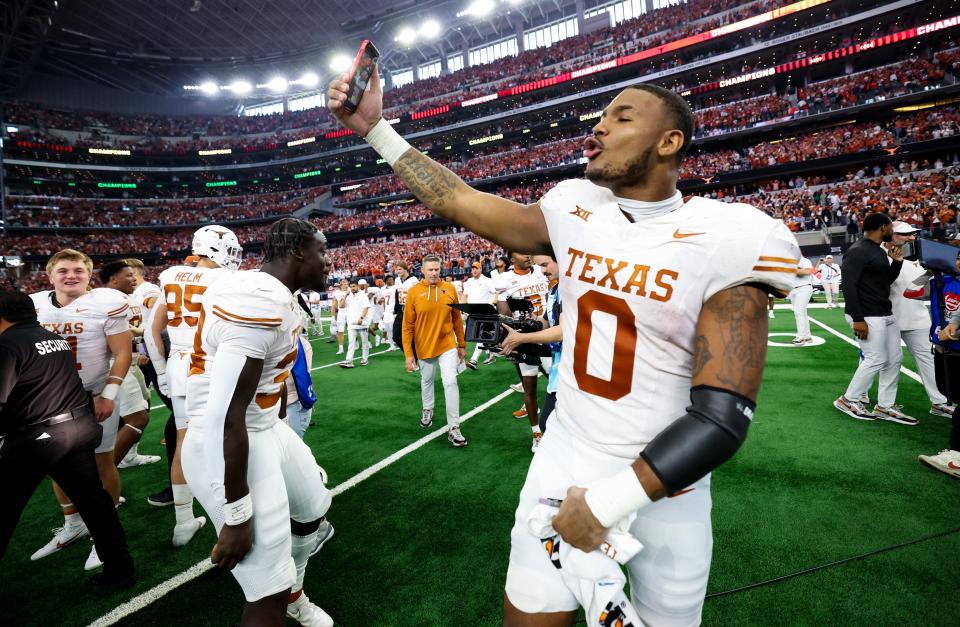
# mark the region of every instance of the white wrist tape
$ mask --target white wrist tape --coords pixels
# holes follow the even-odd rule
[[[601,524],[607,528],[612,528],[621,520],[652,502],[637,477],[632,467],[628,466],[616,474],[594,482],[588,486],[584,497],[591,511]]]
[[[373,149],[384,158],[388,165],[392,166],[411,146],[405,139],[399,135],[385,119],[381,118],[367,134],[364,138]]]
[[[253,514],[253,508],[252,499],[249,493],[237,501],[230,503],[226,503],[223,507],[225,524],[232,526],[243,524],[252,518]]]
[[[121,385],[114,383],[110,383],[105,386],[100,394],[101,398],[107,399],[112,401],[116,399]]]
[[[154,368],[155,372],[159,375],[164,375],[166,372],[167,361],[163,358],[159,358],[155,359],[151,358],[151,362]]]

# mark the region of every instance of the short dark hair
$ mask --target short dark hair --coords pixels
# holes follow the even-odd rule
[[[695,128],[695,117],[689,105],[684,98],[675,92],[653,84],[645,83],[639,83],[629,87],[649,93],[659,98],[663,103],[670,117],[669,123],[671,127],[681,131],[684,137],[683,142],[676,156],[678,166],[688,151],[692,142]]]
[[[110,262],[101,267],[99,275],[102,285],[107,285],[109,281],[112,277],[130,266],[125,260],[119,260],[117,261]]]
[[[6,290],[0,290],[0,317],[10,323],[17,323],[27,321],[33,321],[37,320],[36,309],[33,302],[29,296],[23,292]]]
[[[441,259],[437,254],[429,253],[422,258],[421,265],[431,262],[441,263]]]
[[[875,231],[892,222],[891,218],[886,214],[879,212],[874,212],[866,215],[863,220],[863,230],[865,233]]]
[[[274,223],[271,227],[265,242],[265,248],[264,263],[277,258],[282,258],[294,255],[302,250],[303,245],[320,231],[316,226],[309,222],[294,218],[283,218]]]

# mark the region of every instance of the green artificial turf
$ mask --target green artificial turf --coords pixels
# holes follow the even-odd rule
[[[771,347],[754,425],[742,450],[713,476],[714,555],[709,594],[727,591],[960,527],[960,481],[919,465],[916,455],[935,453],[946,446],[950,420],[927,415],[928,402],[919,383],[902,375],[898,403],[922,421],[916,427],[851,420],[830,405],[844,389],[856,365],[857,349],[813,324],[812,333],[827,340],[821,347]],[[512,394],[462,424],[469,447],[454,450],[443,436],[433,440],[335,498],[329,514],[337,535],[308,566],[305,591],[342,625],[499,625],[513,513],[531,455],[529,426],[511,416],[521,396]],[[48,540],[61,518],[48,485],[43,485],[28,505],[3,563],[0,596],[4,625],[84,625],[208,557],[215,537],[209,525],[183,550],[170,548],[173,508],[153,508],[144,499],[164,483],[165,463],[121,471],[127,504],[120,511],[141,580],[127,593],[101,593],[85,584],[82,566],[90,547],[88,540],[35,563],[28,556]],[[960,553],[960,534],[953,534],[705,601],[705,625],[873,625],[948,622],[960,612],[960,601],[951,582],[952,558]],[[376,354],[365,369],[322,368],[314,372],[319,402],[306,438],[334,487],[427,434],[420,426],[419,376],[404,372],[401,353]],[[210,570],[120,622],[124,625],[236,625],[244,598],[230,575]],[[502,362],[460,375],[461,409],[464,414],[506,390],[515,380],[514,367]],[[144,453],[163,454],[159,444],[166,410],[156,410],[140,447]],[[810,316],[849,336],[840,310],[813,309]],[[788,334],[795,329],[791,312],[779,310],[769,330]],[[317,366],[335,362],[334,345],[314,340]],[[438,380],[436,429],[443,427],[442,390]]]

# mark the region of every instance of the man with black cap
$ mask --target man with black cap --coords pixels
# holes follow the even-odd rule
[[[881,385],[876,411],[872,412],[865,408],[860,399],[868,390],[874,376],[879,373],[882,381],[898,375],[901,358],[900,335],[890,298],[890,288],[901,272],[903,261],[901,246],[892,244],[893,228],[890,217],[882,213],[870,213],[863,220],[864,236],[847,250],[842,262],[843,288],[846,316],[858,341],[863,357],[845,393],[834,401],[834,407],[853,418],[861,420],[881,419],[906,424],[916,424],[916,420],[894,410],[895,391]],[[884,251],[883,243],[888,245]]]
[[[20,515],[40,482],[49,474],[71,499],[92,534],[104,569],[91,578],[95,584],[113,587],[130,587],[135,581],[133,563],[112,498],[103,488],[98,472],[94,451],[101,441],[102,429],[95,418],[91,403],[78,374],[70,343],[59,335],[43,329],[39,324],[33,302],[26,294],[0,290],[0,486],[6,505],[0,515],[0,558],[4,554]]]

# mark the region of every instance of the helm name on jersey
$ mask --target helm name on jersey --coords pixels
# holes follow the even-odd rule
[[[173,280],[174,282],[191,283],[199,283],[204,275],[204,271],[183,271],[175,274]]]
[[[53,322],[41,323],[43,328],[53,333],[61,335],[78,335],[83,333],[84,329],[84,324],[81,320],[74,322]]]
[[[568,249],[570,261],[564,275],[592,285],[633,294],[662,302],[668,302],[673,294],[673,284],[679,277],[679,272],[665,268],[657,269],[653,280],[654,286],[648,291],[647,282],[653,268],[649,265],[628,262],[590,253],[572,248]]]

